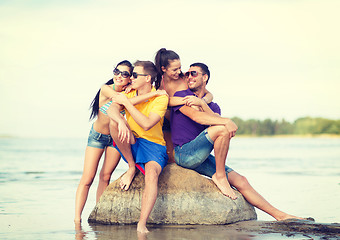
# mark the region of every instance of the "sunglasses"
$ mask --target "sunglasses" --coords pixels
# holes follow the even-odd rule
[[[131,76],[129,72],[127,71],[120,71],[120,70],[116,68],[116,69],[113,70],[113,74],[116,76],[118,76],[120,73],[123,78],[127,78]]]
[[[206,73],[202,73],[195,71],[189,71],[185,73],[185,76],[188,77],[191,75],[192,77],[196,77],[200,74],[204,75]]]
[[[133,78],[138,78],[138,76],[148,76],[148,74],[139,74],[135,72],[133,72],[132,75]]]

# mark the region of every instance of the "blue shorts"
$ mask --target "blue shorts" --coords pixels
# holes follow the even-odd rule
[[[206,129],[198,135],[195,139],[181,146],[175,146],[175,161],[179,166],[190,169],[194,170],[199,173],[206,176],[211,177],[216,171],[216,164],[215,157],[211,154],[210,154],[214,147],[214,143],[207,133],[207,129]],[[225,166],[226,175],[233,170],[227,166]]]
[[[93,125],[92,126],[89,135],[88,139],[88,143],[87,146],[103,149],[106,147],[113,147],[113,144],[114,142],[111,136],[109,135],[99,133],[94,130]]]
[[[135,160],[136,166],[144,175],[145,173],[145,163],[149,162],[150,161],[154,161],[158,163],[161,167],[163,169],[167,164],[168,160],[168,156],[166,150],[166,146],[162,146],[162,145],[152,142],[142,138],[136,138],[136,143],[132,145],[131,144],[131,149],[134,160]],[[125,162],[127,162],[127,161],[120,151],[116,145],[116,149],[118,150]]]

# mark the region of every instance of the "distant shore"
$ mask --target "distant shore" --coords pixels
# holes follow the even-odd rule
[[[236,137],[249,138],[328,138],[326,139],[333,138],[340,138],[340,135],[336,134],[308,134],[300,135],[296,134],[278,135],[254,135],[236,134],[235,138]]]
[[[14,136],[8,135],[1,135],[0,133],[0,138],[19,138]]]
[[[340,138],[340,135],[336,134],[305,134],[301,135],[297,134],[277,135],[254,135],[240,134],[236,134],[235,138],[236,137],[243,138],[320,138],[331,139]],[[36,137],[19,136],[7,135],[1,135],[0,133],[0,139],[11,138],[38,138]],[[41,137],[41,139],[48,138],[64,138],[62,137]],[[66,137],[69,138],[79,138],[77,137]]]

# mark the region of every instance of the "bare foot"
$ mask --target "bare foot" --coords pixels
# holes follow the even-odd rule
[[[233,200],[237,199],[236,193],[235,192],[231,187],[227,179],[225,178],[218,179],[216,176],[216,172],[212,177],[212,179],[213,181],[220,190],[224,195],[232,199]]]
[[[148,229],[147,229],[145,224],[141,224],[140,221],[137,225],[137,232],[140,233],[144,234],[149,233]]]
[[[130,167],[127,172],[123,175],[120,181],[120,185],[121,189],[127,191],[129,188],[132,181],[134,177],[136,172],[136,168],[134,167]]]

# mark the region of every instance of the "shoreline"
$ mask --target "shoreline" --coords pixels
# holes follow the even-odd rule
[[[312,134],[305,134],[301,135],[297,134],[277,135],[252,135],[240,134],[235,134],[237,135],[234,137],[240,138],[299,138],[303,139],[312,138],[336,139],[340,138],[340,134],[316,134],[318,135]],[[3,135],[0,135],[0,139],[66,139],[84,139],[81,137],[55,137],[51,136],[47,137],[24,136]]]

